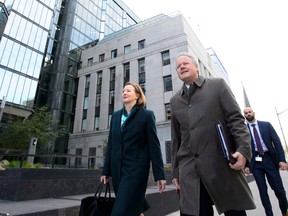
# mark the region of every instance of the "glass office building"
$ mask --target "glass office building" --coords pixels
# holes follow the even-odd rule
[[[77,76],[78,69],[81,65],[80,58],[84,46],[93,46],[106,35],[139,22],[141,20],[120,0],[23,0],[5,1],[1,0],[1,7],[6,4],[6,9],[9,8],[10,14],[1,26],[4,30],[0,44],[0,99],[6,97],[6,105],[23,108],[30,110],[35,107],[40,107],[47,104],[53,115],[53,119],[57,121],[59,125],[66,125],[68,130],[72,131],[74,119],[75,105],[78,81]],[[59,140],[51,147],[51,151],[66,153],[67,143],[65,140]]]
[[[10,13],[11,9],[11,4],[12,6],[13,1],[9,0],[3,0],[5,1],[0,1],[0,42],[7,22],[8,21],[8,17]]]

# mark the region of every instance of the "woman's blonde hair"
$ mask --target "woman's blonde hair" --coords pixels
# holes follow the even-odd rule
[[[140,88],[139,84],[130,82],[127,82],[124,87],[128,85],[130,85],[134,87],[135,93],[139,95],[138,99],[137,100],[136,104],[141,107],[144,108],[146,104],[146,98],[141,87]]]

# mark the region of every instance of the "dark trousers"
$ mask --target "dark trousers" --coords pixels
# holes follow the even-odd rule
[[[280,174],[279,169],[275,164],[269,154],[265,153],[262,157],[262,162],[255,162],[253,171],[253,175],[255,180],[258,187],[259,192],[262,204],[265,210],[266,216],[273,216],[272,206],[269,197],[267,190],[268,190],[266,179],[266,177],[271,188],[274,192],[279,202],[279,206],[281,210],[282,213],[288,212],[287,211],[288,206],[287,201],[286,194]]]
[[[205,188],[201,180],[200,189],[200,215],[198,216],[214,216],[213,205],[214,204],[210,196]],[[245,211],[229,210],[224,213],[225,216],[246,216],[246,212]],[[179,214],[182,216],[194,216],[181,213]]]

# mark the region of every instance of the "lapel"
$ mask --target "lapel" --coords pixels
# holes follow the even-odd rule
[[[132,109],[131,112],[124,123],[123,124],[121,127],[121,121],[122,113],[123,113],[125,108],[123,108],[120,116],[120,122],[119,124],[121,128],[121,132],[122,132],[126,129],[124,128],[127,128],[127,124],[129,124],[133,118],[134,118],[136,114],[139,109],[139,107],[135,105]]]
[[[259,121],[257,121],[259,130],[259,133],[262,139],[263,139],[263,134],[262,136],[263,132],[262,134],[263,130],[263,124]]]

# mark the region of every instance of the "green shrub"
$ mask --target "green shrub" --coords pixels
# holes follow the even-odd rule
[[[23,168],[33,168],[33,164],[29,163],[28,163],[25,161],[24,160],[22,167]]]
[[[26,162],[28,161],[24,161],[22,165],[22,168],[43,168],[43,165],[40,163],[33,164],[29,163]],[[10,168],[19,168],[20,166],[20,161],[16,160],[12,160],[14,161],[10,161],[8,165],[5,167]]]
[[[20,161],[14,160],[12,162],[11,160],[7,166],[7,168],[18,167],[20,167]]]
[[[36,163],[35,165],[34,163],[34,168],[43,168],[43,165],[40,163]]]

